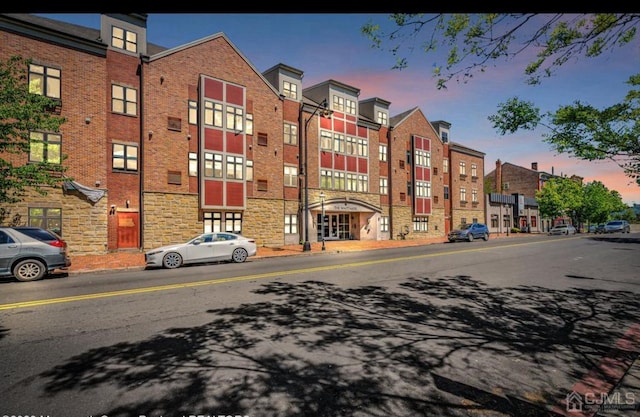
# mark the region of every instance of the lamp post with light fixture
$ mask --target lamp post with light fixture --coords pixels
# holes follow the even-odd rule
[[[322,251],[326,251],[325,242],[325,211],[324,206],[325,196],[324,192],[321,192],[319,198],[320,196],[321,204],[321,229],[322,247]]]
[[[323,110],[320,114],[324,117],[328,117],[332,112],[327,108],[328,104],[325,98],[319,105],[317,105],[311,115],[305,120],[304,127],[304,159],[303,166],[305,203],[304,208],[305,236],[305,240],[303,246],[303,251],[306,252],[311,250],[311,245],[309,239],[309,207],[308,184],[308,137],[307,132],[309,123],[319,110]],[[302,115],[304,104],[301,104],[300,111],[300,117],[302,120]]]

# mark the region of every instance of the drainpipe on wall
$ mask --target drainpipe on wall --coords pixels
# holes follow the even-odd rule
[[[140,97],[139,101],[140,105],[140,116],[139,120],[140,128],[139,126],[140,134],[140,148],[139,165],[140,169],[139,174],[139,234],[140,250],[144,251],[144,196],[143,192],[144,182],[144,146],[145,140],[144,117],[145,113],[144,100],[144,87],[143,66],[145,58],[142,54],[140,57],[139,74],[139,83]]]
[[[389,212],[389,240],[394,240],[393,205],[393,194],[392,157],[392,133],[393,129],[390,125],[387,131],[387,163],[388,169],[387,176],[388,180]]]

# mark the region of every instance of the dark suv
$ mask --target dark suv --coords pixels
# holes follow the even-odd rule
[[[472,223],[468,224],[464,224],[460,225],[458,229],[453,230],[448,234],[448,238],[449,242],[453,242],[459,240],[466,240],[470,242],[477,238],[483,238],[486,242],[489,238],[489,232],[488,228],[485,224],[477,223]]]
[[[33,281],[38,280],[57,269],[66,269],[72,264],[67,254],[67,243],[54,232],[36,227],[0,227],[0,277],[7,276],[12,276],[21,281]]]

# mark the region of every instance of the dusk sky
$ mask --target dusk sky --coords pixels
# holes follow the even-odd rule
[[[497,111],[499,104],[514,96],[535,103],[543,113],[577,101],[601,109],[622,101],[630,87],[627,83],[630,76],[640,71],[640,42],[606,53],[597,58],[584,58],[564,64],[553,77],[543,79],[542,85],[528,86],[525,82],[524,68],[530,59],[524,56],[513,61],[497,63],[486,72],[476,74],[468,84],[449,82],[447,90],[438,90],[432,74],[433,65],[442,65],[441,55],[426,54],[418,48],[409,58],[409,68],[400,71],[391,69],[396,60],[390,53],[373,48],[359,29],[370,20],[390,29],[388,14],[170,14],[149,14],[147,24],[148,42],[169,48],[189,43],[222,31],[258,71],[262,72],[281,62],[304,72],[303,88],[332,79],[360,89],[360,100],[377,97],[391,102],[390,111],[391,117],[418,106],[430,121],[443,120],[451,123],[450,140],[485,153],[485,174],[493,170],[497,159],[528,168],[537,161],[539,170],[550,173],[583,176],[584,182],[601,181],[611,190],[618,190],[626,204],[640,203],[640,188],[613,162],[590,162],[555,154],[549,145],[541,140],[546,129],[518,132],[514,135],[500,136],[492,127],[487,117]],[[100,25],[100,14],[39,14],[46,17],[97,29]]]

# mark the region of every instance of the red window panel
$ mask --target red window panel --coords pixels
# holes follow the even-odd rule
[[[332,128],[332,123],[333,119],[331,118],[327,118],[321,117],[320,120],[320,125],[322,129],[326,129],[331,130]]]
[[[343,155],[338,154],[334,154],[334,168],[340,170],[344,170],[345,168],[345,163],[346,157]]]
[[[343,120],[334,120],[334,123],[333,130],[337,132],[344,133],[345,131],[345,124]]]
[[[243,154],[244,152],[244,139],[242,135],[237,135],[232,132],[226,132],[226,149],[228,153]]]
[[[205,192],[204,193],[204,204],[207,206],[223,206],[223,181],[205,180],[204,183]]]
[[[358,136],[364,138],[368,138],[368,130],[366,127],[358,126]]]
[[[357,157],[352,156],[348,156],[347,159],[347,170],[353,172],[357,172]]]
[[[358,172],[361,173],[367,173],[368,171],[368,162],[366,158],[359,158],[358,161]]]
[[[226,84],[226,93],[227,91],[226,99],[227,103],[228,103],[240,106],[244,106],[244,89],[238,86],[230,84]]]
[[[207,78],[205,80],[204,97],[220,101],[224,100],[223,99],[223,83],[219,81]]]
[[[205,141],[204,148],[210,150],[223,151],[223,138],[221,130],[208,128],[205,131]]]
[[[356,133],[356,125],[353,123],[346,123],[346,133],[350,135],[355,135]]]
[[[226,193],[227,191],[226,206],[229,207],[238,207],[242,208],[244,205],[244,182],[226,182]]]

